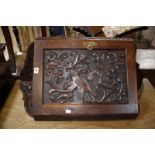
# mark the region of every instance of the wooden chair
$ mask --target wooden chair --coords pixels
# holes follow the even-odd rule
[[[8,95],[15,81],[15,78],[12,77],[10,70],[10,64],[8,61],[7,63],[4,57],[4,52],[6,45],[6,44],[1,43],[0,46],[0,110],[1,108],[2,107],[4,102]]]
[[[1,29],[2,27],[2,31],[6,42],[7,50],[8,48],[9,61],[8,59],[10,70],[12,75],[16,75],[17,73],[16,65],[15,56],[12,43],[11,36],[9,31],[9,27],[7,26],[2,26]]]

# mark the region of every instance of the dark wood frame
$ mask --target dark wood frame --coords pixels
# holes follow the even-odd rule
[[[39,73],[37,74],[33,74],[32,101],[33,105],[33,115],[35,119],[40,119],[44,117],[47,118],[63,117],[67,118],[80,117],[82,116],[87,117],[113,115],[135,116],[137,115],[139,110],[138,103],[137,91],[136,70],[135,53],[134,42],[131,40],[105,40],[101,38],[100,39],[90,38],[85,38],[83,39],[40,39],[35,41],[34,50],[34,54],[33,67],[38,67],[39,69]],[[126,59],[127,69],[127,76],[128,98],[128,104],[107,105],[104,104],[100,105],[96,104],[90,105],[76,105],[66,104],[62,105],[54,104],[51,105],[42,103],[43,87],[43,53],[44,49],[49,49],[64,48],[68,49],[69,48],[74,48],[74,49],[78,48],[85,49],[87,48],[84,43],[85,42],[89,42],[91,41],[96,42],[97,46],[93,47],[93,49],[123,49],[126,51],[126,55],[127,61]],[[73,113],[66,113],[66,109],[71,109]]]

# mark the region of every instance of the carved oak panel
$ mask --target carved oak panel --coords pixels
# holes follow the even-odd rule
[[[35,120],[58,120],[91,119],[122,118],[131,118],[136,116],[139,111],[137,93],[136,70],[134,42],[128,39],[105,40],[104,38],[81,38],[77,39],[65,38],[42,38],[35,41],[34,48],[33,69],[32,92],[32,108],[28,108]]]
[[[43,86],[43,103],[50,104],[67,104],[65,103],[74,104],[119,104],[126,104],[128,101],[128,97],[126,71],[126,55],[125,50],[113,49],[112,50],[108,49],[97,49],[93,50],[81,49],[45,49],[44,52],[44,69],[43,77],[44,81]]]

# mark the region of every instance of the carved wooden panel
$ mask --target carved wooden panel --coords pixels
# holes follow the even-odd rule
[[[111,40],[110,39],[106,40],[102,38],[88,38],[78,39],[60,38],[44,39],[35,40],[34,48],[33,69],[32,94],[32,115],[36,120],[57,119],[97,119],[111,117],[129,117],[136,116],[138,112],[137,86],[136,79],[136,69],[134,43],[132,40],[123,39]]]
[[[128,94],[127,90],[126,67],[126,55],[124,50],[120,50],[114,49],[115,50],[99,49],[94,50],[74,49],[53,49],[49,50],[45,50],[44,53],[44,103],[53,104],[63,104],[67,103],[74,104],[94,104],[92,103],[99,104],[123,104],[127,103],[128,99],[127,94]]]

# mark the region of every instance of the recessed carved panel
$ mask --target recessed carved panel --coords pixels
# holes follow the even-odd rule
[[[113,104],[121,104],[127,103],[128,99],[126,72],[126,58],[124,50],[92,50],[86,50],[78,49],[80,50],[68,49],[54,49],[50,50],[44,50],[44,58],[43,91],[44,95],[43,99],[43,103],[52,104]]]

